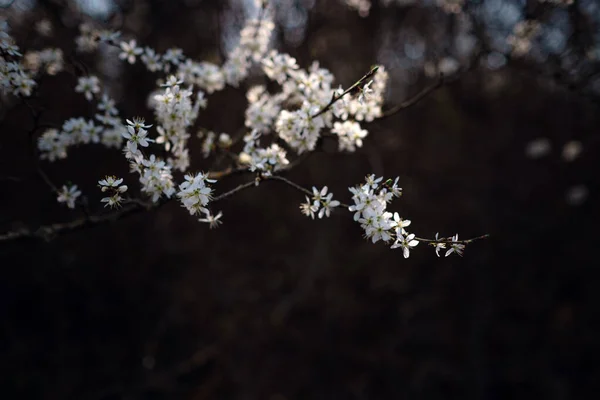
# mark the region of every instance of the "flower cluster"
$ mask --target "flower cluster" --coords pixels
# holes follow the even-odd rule
[[[340,205],[340,201],[332,200],[333,193],[328,193],[328,187],[326,186],[319,191],[316,187],[311,188],[313,193],[311,200],[306,195],[306,202],[301,204],[300,207],[301,211],[304,215],[309,216],[314,219],[316,212],[320,220],[324,215],[330,218],[331,210]]]
[[[76,118],[71,118],[64,122],[60,130],[53,128],[47,129],[38,139],[37,145],[40,152],[40,158],[45,159],[52,162],[58,159],[65,159],[67,156],[67,151],[70,146],[93,143],[101,143],[108,147],[115,147],[119,145],[121,141],[119,128],[114,126],[107,129],[100,125],[96,125],[93,120],[87,120],[81,117]]]
[[[436,241],[432,242],[431,245],[435,247],[436,256],[440,257],[439,250],[449,248],[445,253],[445,257],[447,257],[453,253],[463,257],[463,252],[465,248],[465,244],[459,243],[458,238],[458,234],[456,234],[450,238],[439,238],[437,232],[435,237]],[[439,242],[438,240],[443,240]]]
[[[312,106],[306,101],[298,111],[291,112],[284,110],[280,113],[276,123],[276,129],[280,137],[299,154],[314,150],[318,139],[319,139],[321,130],[325,125],[323,117],[319,116],[313,117],[320,109],[316,106]]]
[[[189,154],[187,148],[187,142],[190,136],[186,129],[193,124],[197,117],[200,108],[206,106],[203,92],[199,91],[196,96],[196,102],[192,104],[191,97],[193,93],[191,88],[183,89],[180,85],[184,82],[177,80],[176,76],[170,76],[164,85],[165,89],[164,93],[155,95],[154,98],[154,110],[156,118],[159,123],[157,130],[160,133],[156,143],[163,143],[166,151],[170,151],[175,158],[168,160],[173,166],[181,171],[185,171],[189,165]]]
[[[346,121],[342,122],[335,122],[332,132],[338,136],[338,146],[340,151],[345,151],[354,152],[357,147],[362,147],[362,140],[367,136],[368,132],[361,128],[360,124],[354,121]]]
[[[140,118],[135,118],[132,120],[126,120],[127,124],[125,132],[123,130],[122,136],[127,140],[126,145],[124,150],[126,158],[132,160],[139,165],[144,157],[141,148],[148,147],[153,140],[149,138],[147,129],[153,125],[145,125],[145,121]]]
[[[227,60],[222,68],[223,75],[226,82],[232,86],[237,87],[241,81],[248,76],[249,69],[253,62],[259,62],[267,51],[271,35],[274,28],[274,24],[270,19],[262,15],[260,19],[249,19],[240,34],[240,43],[229,55]]]
[[[98,182],[99,188],[100,186],[102,192],[110,194],[108,196],[101,199],[101,203],[106,203],[105,206],[115,207],[119,207],[123,199],[121,194],[127,191],[129,188],[125,185],[121,185],[123,179],[121,178],[119,179],[114,176],[107,176]]]
[[[140,165],[135,165],[135,167],[139,168],[140,176],[141,191],[150,196],[152,201],[156,204],[162,195],[169,199],[176,191],[171,171],[171,167],[152,153],[147,159],[142,159]]]
[[[195,215],[200,212],[206,214],[208,219],[210,212],[206,207],[212,198],[212,188],[206,184],[209,183],[213,183],[217,180],[209,179],[207,175],[202,173],[194,175],[189,174],[185,176],[185,181],[179,185],[179,191],[177,195],[180,199],[183,206],[188,210],[191,215]]]
[[[258,132],[265,133],[269,132],[274,121],[277,117],[281,109],[281,104],[287,96],[281,93],[273,96],[269,94],[264,86],[254,86],[248,90],[247,94],[248,106],[245,115],[245,126]]]
[[[102,44],[111,46],[115,56],[129,64],[140,61],[147,70],[158,75],[159,88],[149,96],[148,104],[153,111],[157,133],[156,139],[151,138],[148,131],[152,126],[139,117],[123,122],[115,102],[103,88],[97,75],[80,76],[74,90],[98,106],[93,118],[76,117],[66,120],[60,128],[47,129],[38,139],[37,144],[41,159],[52,161],[67,158],[69,147],[81,144],[97,143],[122,149],[131,171],[139,175],[140,192],[156,203],[176,196],[191,215],[200,215],[199,221],[209,224],[211,229],[221,224],[222,212],[212,213],[208,207],[214,199],[211,177],[223,174],[187,173],[183,182],[176,185],[172,171],[187,172],[190,166],[189,146],[191,129],[195,124],[201,108],[208,106],[204,95],[220,91],[227,85],[236,87],[252,73],[261,71],[276,84],[252,85],[246,93],[245,130],[233,139],[226,133],[218,134],[200,127],[201,151],[205,159],[217,148],[234,161],[222,172],[243,170],[255,173],[255,183],[263,179],[279,179],[307,194],[300,208],[303,214],[312,218],[329,217],[336,206],[348,207],[364,231],[364,235],[374,243],[381,241],[393,248],[401,248],[406,259],[412,249],[424,240],[435,246],[436,255],[444,248],[447,256],[453,253],[462,255],[466,241],[458,241],[458,234],[451,238],[421,239],[405,230],[412,223],[386,207],[394,198],[403,195],[397,178],[385,180],[368,175],[364,184],[351,188],[353,205],[347,206],[334,199],[327,186],[309,191],[276,174],[290,165],[288,157],[314,151],[321,136],[330,134],[338,139],[338,150],[352,152],[361,147],[369,132],[360,125],[381,117],[388,76],[383,66],[377,66],[346,90],[334,84],[335,76],[316,61],[307,68],[301,68],[292,56],[268,49],[275,24],[266,0],[257,0],[258,16],[248,20],[240,33],[239,43],[228,55],[223,65],[186,58],[181,49],[172,48],[161,54],[149,47],[140,46],[135,39],[121,40],[119,32],[97,29],[90,22],[79,25],[80,34],[75,40],[78,51],[87,52],[97,49]],[[3,92],[29,97],[36,83],[33,78],[40,72],[54,74],[64,68],[62,51],[52,48],[29,52],[23,57],[8,32],[8,25],[0,20],[0,84]],[[138,200],[122,198],[128,188],[120,177],[108,176],[97,183],[105,195],[101,200],[105,207],[118,207],[124,202]],[[65,185],[58,191],[51,185],[58,195],[57,201],[73,209],[81,192],[76,185]],[[347,0],[348,4],[368,14],[370,1]],[[150,152],[154,141],[163,148],[163,159]],[[450,12],[464,0],[443,0]],[[216,198],[217,200],[253,184],[249,182]],[[243,137],[244,148],[234,150],[238,137]],[[41,31],[51,33],[51,27],[39,26]]]
[[[243,152],[240,155],[240,162],[250,165],[250,171],[261,171],[269,175],[271,172],[280,170],[290,163],[286,156],[286,151],[276,143],[273,143],[266,148],[262,148],[258,147],[258,142],[261,135],[259,131],[253,130],[252,132],[244,137],[245,145]]]
[[[36,83],[30,75],[23,67],[20,63],[21,54],[18,47],[9,33],[9,27],[7,22],[0,19],[0,89],[3,94],[11,93],[17,96],[30,96]]]
[[[40,51],[27,51],[23,57],[23,64],[25,69],[33,75],[43,72],[49,75],[55,75],[64,69],[64,59],[62,50],[57,48],[47,48]]]
[[[366,183],[360,186],[349,188],[354,204],[349,207],[349,211],[354,212],[354,220],[360,223],[365,232],[365,237],[371,239],[374,244],[380,240],[386,243],[396,240],[392,248],[401,247],[404,249],[404,255],[408,258],[408,249],[415,246],[412,238],[408,240],[408,235],[404,228],[410,225],[411,221],[400,218],[399,214],[387,211],[387,204],[391,202],[394,197],[400,197],[402,193],[402,189],[397,186],[398,178],[393,182],[388,180],[382,184],[383,177],[377,178],[374,175],[366,176]]]
[[[132,120],[126,120],[127,126],[127,130],[122,133],[123,137],[128,140],[124,149],[125,157],[130,160],[130,164],[131,170],[138,173],[140,177],[141,191],[149,196],[154,203],[158,202],[163,195],[167,198],[171,198],[176,191],[171,171],[171,166],[166,163],[152,154],[147,158],[141,149],[149,146],[149,144],[155,140],[149,138],[147,129],[152,125],[146,125],[144,120],[140,118],[135,118]]]
[[[360,127],[358,121],[371,121],[380,116],[388,75],[383,67],[379,67],[373,75],[373,79],[358,87],[356,91],[345,95],[341,88],[333,89],[332,85],[334,78],[330,72],[315,63],[306,71],[296,67],[289,57],[272,52],[262,64],[266,74],[279,82],[283,80],[283,75],[289,75],[282,87],[282,98],[277,98],[278,102],[286,101],[292,104],[301,104],[295,111],[281,110],[275,123],[275,129],[279,137],[288,143],[290,147],[300,154],[314,149],[323,129],[333,127],[332,132],[340,137],[339,150],[353,151],[362,145],[362,140],[369,133]],[[334,117],[340,119],[344,123],[333,123]],[[330,105],[333,96],[335,101]]]

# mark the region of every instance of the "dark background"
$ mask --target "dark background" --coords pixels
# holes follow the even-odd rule
[[[311,221],[298,212],[303,195],[277,182],[266,182],[221,202],[224,225],[211,231],[173,201],[159,209],[44,240],[34,239],[0,243],[0,397],[8,399],[489,399],[593,399],[600,390],[598,359],[598,220],[598,134],[600,114],[593,78],[595,63],[573,70],[562,68],[559,54],[540,59],[511,60],[504,68],[493,70],[480,63],[489,48],[473,29],[481,48],[461,60],[461,72],[414,107],[386,120],[370,124],[365,146],[354,154],[337,154],[335,142],[324,141],[318,151],[286,176],[305,187],[328,185],[337,200],[350,202],[348,187],[360,183],[368,173],[399,178],[405,195],[393,204],[418,236],[453,235],[463,238],[489,233],[491,238],[468,245],[464,257],[439,258],[423,242],[405,260],[400,252],[363,240],[360,227],[346,210],[337,210],[329,219]],[[315,58],[346,87],[377,62],[386,65],[386,53],[401,59],[390,70],[389,107],[411,96],[435,80],[422,74],[422,64],[407,65],[401,56],[403,32],[410,26],[426,39],[428,60],[453,54],[452,40],[459,17],[420,5],[385,8],[375,2],[366,19],[337,1],[297,2],[278,2],[276,45],[306,68]],[[121,1],[106,22],[161,52],[176,44],[189,56],[221,63],[228,29],[235,35],[244,23],[243,2],[197,1]],[[29,111],[25,105],[7,100],[3,105],[0,152],[3,180],[0,187],[0,225],[2,232],[68,220],[80,214],[62,207],[36,174],[28,147]],[[2,10],[14,23],[12,35],[38,49],[52,44],[70,52],[82,14],[66,2],[41,1],[28,11]],[[138,187],[119,151],[88,145],[72,150],[67,160],[42,165],[55,182],[75,181],[89,197],[91,210],[102,212],[96,181],[106,174],[122,175],[131,187]],[[91,106],[73,91],[80,62],[94,72],[97,60],[94,55],[74,55],[65,72],[44,79],[32,103],[45,109],[44,121],[60,124],[68,117],[91,115]],[[153,117],[144,104],[157,78],[138,64],[124,67],[117,78],[103,80],[118,96],[120,115]],[[199,126],[233,134],[244,122],[245,92],[229,88],[209,97],[209,108],[199,117]],[[42,42],[27,35],[41,14],[54,22],[54,36]],[[541,136],[553,143],[550,154],[537,160],[526,156],[526,144]],[[583,142],[583,155],[569,164],[560,157],[561,147],[571,139]],[[566,194],[572,186],[585,184],[590,194],[580,206],[569,205]],[[199,141],[191,140],[192,170],[207,169],[211,162],[200,158]],[[242,174],[214,184],[218,194],[252,178]],[[584,28],[568,47],[569,57],[595,44],[578,45],[587,32]],[[519,3],[528,18],[547,11]],[[597,26],[589,16],[591,34]]]

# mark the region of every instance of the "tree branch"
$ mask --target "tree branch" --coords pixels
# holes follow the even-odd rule
[[[91,226],[100,225],[105,223],[114,221],[122,217],[138,213],[147,209],[137,204],[128,204],[117,210],[105,214],[93,216],[87,216],[63,223],[58,223],[42,226],[34,230],[27,228],[9,232],[0,235],[0,242],[24,239],[40,239],[49,240],[59,234],[77,231],[83,228]]]
[[[374,120],[381,120],[389,117],[396,114],[401,111],[413,106],[434,91],[442,86],[445,82],[444,76],[441,72],[438,80],[433,84],[427,87],[417,94],[411,98],[405,101],[386,111],[383,111],[381,116]]]
[[[335,96],[335,93],[334,93],[330,102],[325,106],[319,110],[316,114],[312,115],[312,118],[316,118],[330,109],[335,103],[341,99],[347,94],[353,91],[362,85],[372,76],[376,73],[379,68],[378,66],[375,66],[361,78],[351,86],[338,96]]]

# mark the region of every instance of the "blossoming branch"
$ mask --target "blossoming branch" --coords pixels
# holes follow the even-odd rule
[[[430,244],[438,256],[440,249],[445,249],[445,256],[452,254],[462,255],[466,245],[485,236],[460,241],[457,235],[427,239],[410,232],[413,227],[411,220],[390,209],[392,201],[402,196],[399,178],[389,179],[368,175],[363,182],[348,188],[349,205],[342,202],[343,196],[334,198],[328,187],[307,189],[282,176],[316,150],[324,135],[335,138],[340,152],[351,153],[362,147],[369,134],[369,123],[396,113],[413,105],[444,83],[443,76],[434,84],[404,103],[384,110],[384,96],[388,81],[388,73],[383,65],[373,67],[346,89],[335,83],[335,75],[316,61],[305,69],[291,56],[270,48],[270,39],[275,26],[267,1],[257,1],[258,17],[248,20],[240,33],[239,44],[230,52],[222,65],[187,58],[181,49],[174,47],[161,54],[150,47],[141,45],[135,38],[121,40],[121,33],[96,28],[83,23],[75,43],[79,52],[97,51],[102,45],[120,49],[115,61],[128,65],[140,63],[157,78],[158,83],[148,102],[154,116],[152,121],[121,114],[109,92],[98,76],[88,72],[78,78],[73,90],[94,107],[94,115],[70,117],[59,127],[45,128],[37,138],[35,150],[41,163],[39,171],[56,195],[57,201],[71,209],[81,206],[84,195],[77,185],[69,180],[56,186],[43,172],[43,163],[67,162],[68,155],[79,146],[94,145],[121,149],[131,175],[116,177],[109,170],[104,177],[94,177],[103,196],[99,202],[111,212],[81,217],[32,230],[25,229],[0,235],[0,240],[39,237],[49,238],[55,235],[159,207],[170,201],[177,201],[193,216],[213,229],[227,221],[221,210],[214,209],[218,201],[267,181],[282,182],[302,192],[305,201],[299,207],[301,213],[313,219],[330,217],[344,207],[360,226],[364,236],[373,243],[381,242],[393,249],[401,249],[406,259],[421,241]],[[10,35],[10,26],[4,21],[0,26],[0,78],[2,92],[25,98],[31,95],[40,74],[60,71],[63,63],[60,50],[22,53]],[[239,132],[218,134],[204,129],[193,132],[199,114],[207,107],[210,95],[229,86],[236,88],[258,70],[274,84],[275,90],[265,85],[250,86],[245,93],[248,101],[244,125]],[[190,146],[200,146],[204,159],[214,155],[217,161],[204,172],[190,170]],[[250,175],[252,179],[228,192],[218,193],[212,185],[236,173]],[[131,188],[139,188],[140,197],[130,197]],[[36,62],[22,63],[22,58]]]

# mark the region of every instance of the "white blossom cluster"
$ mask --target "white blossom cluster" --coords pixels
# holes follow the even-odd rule
[[[274,24],[269,18],[260,18],[258,19],[250,19],[240,33],[240,40],[239,44],[229,55],[227,60],[223,66],[222,69],[225,80],[231,86],[237,87],[241,81],[248,76],[249,69],[253,62],[256,63],[260,61],[268,50],[271,35],[274,28]]]
[[[398,177],[393,181],[389,179],[382,183],[383,177],[377,178],[373,175],[368,175],[364,184],[349,188],[354,204],[348,207],[349,211],[354,212],[354,220],[360,223],[362,228],[365,232],[365,237],[375,243],[381,240],[385,243],[393,242],[390,247],[391,249],[402,248],[404,258],[409,258],[410,250],[420,243],[420,239],[416,238],[415,234],[407,232],[405,228],[411,225],[411,221],[400,217],[399,213],[387,211],[387,206],[394,198],[402,196],[402,188],[398,187]],[[450,238],[440,238],[436,233],[435,240],[429,242],[435,249],[436,254],[439,258],[439,250],[448,248],[445,254],[446,257],[453,253],[462,256],[465,245],[458,241],[458,234]]]
[[[10,93],[17,96],[30,96],[36,83],[31,75],[24,68],[20,61],[22,55],[19,48],[12,37],[9,33],[9,24],[4,20],[0,19],[0,89],[2,94],[6,95]]]
[[[248,106],[245,113],[245,126],[253,130],[263,133],[268,133],[270,130],[281,109],[281,103],[286,99],[287,95],[281,93],[273,96],[269,94],[264,86],[254,86],[248,90],[247,94]]]
[[[205,214],[208,219],[211,214],[210,212],[206,207],[212,198],[212,188],[206,183],[213,183],[217,180],[209,179],[207,175],[203,173],[198,173],[194,175],[190,174],[185,176],[185,181],[179,185],[179,191],[177,195],[180,199],[183,206],[188,210],[191,215],[195,215],[201,212]]]
[[[36,75],[43,72],[49,75],[55,75],[64,69],[64,64],[63,51],[58,48],[47,48],[40,51],[35,51],[31,50],[26,52],[23,57],[23,64],[26,70],[30,72],[31,74]]]
[[[380,240],[386,243],[396,239],[393,248],[398,243],[402,236],[407,234],[404,228],[410,225],[411,221],[400,218],[398,214],[387,211],[387,204],[391,202],[394,197],[400,197],[402,194],[402,189],[397,186],[398,178],[392,183],[390,179],[381,185],[382,177],[376,178],[374,174],[366,177],[366,183],[360,186],[349,188],[354,204],[349,207],[349,211],[354,212],[354,220],[359,222],[365,231],[365,237],[371,239],[374,244]],[[408,257],[407,253],[405,250],[405,257]]]
[[[202,91],[197,91],[194,105],[191,99],[193,93],[191,87],[187,89],[181,88],[182,81],[178,80],[175,76],[171,75],[163,86],[165,87],[165,92],[154,96],[154,110],[156,119],[158,123],[157,129],[159,136],[156,143],[164,144],[165,150],[172,153],[173,157],[168,160],[173,167],[183,172],[189,167],[189,152],[187,147],[187,143],[190,136],[187,130],[196,120],[200,108],[204,108],[207,104]]]
[[[127,124],[127,130],[122,133],[127,142],[124,149],[125,157],[130,160],[130,164],[131,170],[138,173],[140,177],[141,191],[150,197],[154,203],[158,202],[161,197],[171,198],[176,191],[171,170],[171,166],[166,163],[152,154],[147,158],[141,149],[147,147],[155,140],[149,138],[147,129],[152,126],[146,125],[143,119],[135,118],[132,120],[126,120]]]
[[[101,199],[101,203],[106,203],[105,207],[109,206],[112,208],[119,207],[123,199],[121,194],[127,191],[128,187],[125,185],[121,185],[124,179],[120,178],[116,178],[115,176],[107,176],[98,182],[99,187],[103,193],[108,193],[108,196]]]
[[[199,62],[184,57],[181,49],[175,48],[170,49],[161,55],[151,48],[147,47],[143,48],[138,45],[136,40],[122,41],[118,44],[121,50],[119,58],[126,61],[130,64],[134,64],[139,58],[148,70],[152,72],[162,72],[169,73],[176,67],[176,76],[189,85],[194,85],[209,94],[224,89],[226,84],[237,87],[241,81],[247,77],[252,64],[260,61],[268,49],[269,42],[274,25],[269,15],[261,15],[260,19],[250,19],[240,33],[240,41],[238,46],[231,51],[222,67],[206,61]],[[91,36],[98,37],[103,41],[114,44],[119,36],[118,32],[97,32]],[[84,43],[88,41],[81,39]]]
[[[245,145],[243,151],[240,155],[240,162],[250,165],[250,171],[261,171],[269,175],[271,172],[280,170],[290,163],[286,156],[286,151],[276,143],[273,143],[266,148],[259,148],[258,143],[261,133],[257,130],[253,130],[252,132],[244,137]]]
[[[157,134],[156,139],[151,138],[148,131],[152,126],[139,117],[123,121],[112,98],[104,91],[97,76],[87,74],[78,78],[74,91],[80,93],[90,102],[98,102],[93,120],[80,117],[67,119],[60,129],[47,129],[37,140],[40,158],[51,162],[67,157],[69,147],[81,144],[96,143],[121,149],[133,172],[139,175],[140,191],[154,203],[176,197],[191,215],[200,215],[199,220],[214,228],[221,224],[222,212],[214,214],[209,209],[213,196],[211,173],[190,173],[190,133],[201,110],[207,107],[205,95],[220,91],[227,85],[236,87],[253,72],[252,65],[258,65],[267,78],[278,84],[272,90],[270,85],[255,85],[248,88],[243,137],[244,148],[235,153],[231,136],[226,133],[217,134],[199,127],[200,151],[206,159],[217,149],[234,159],[234,167],[255,172],[257,185],[261,179],[278,178],[308,194],[300,207],[301,213],[312,218],[329,217],[334,209],[341,206],[348,207],[372,243],[381,241],[393,248],[402,248],[404,257],[409,257],[410,250],[426,239],[419,239],[404,229],[412,223],[387,210],[387,204],[403,193],[397,181],[367,176],[364,184],[351,188],[353,205],[347,206],[334,199],[327,186],[309,191],[274,174],[290,166],[289,153],[298,155],[314,150],[323,134],[337,138],[339,151],[354,152],[368,135],[360,122],[370,122],[381,116],[388,75],[383,66],[375,67],[347,90],[334,86],[335,76],[315,61],[306,69],[300,67],[292,56],[268,49],[274,25],[267,1],[257,0],[258,18],[248,20],[241,32],[239,43],[229,54],[223,65],[186,58],[180,48],[171,48],[162,54],[149,47],[139,46],[135,39],[121,40],[119,32],[97,29],[90,22],[79,25],[80,34],[75,41],[78,52],[94,51],[103,43],[119,49],[118,58],[131,65],[140,61],[148,71],[159,75],[160,88],[149,97],[149,107],[153,110]],[[3,91],[25,96],[30,95],[35,83],[32,77],[41,72],[54,74],[63,69],[63,52],[52,48],[27,53],[20,65],[21,54],[8,33],[8,24],[0,22],[0,80]],[[129,189],[122,178],[107,176],[97,183],[105,196],[99,201],[107,207],[118,207],[124,202],[138,201],[123,196]],[[59,189],[54,188],[58,201],[73,209],[82,193],[75,184],[65,184]],[[436,241],[430,241],[439,257],[439,249],[447,249],[446,256],[454,253],[462,255],[464,244],[458,241],[458,235],[443,239],[436,234]],[[367,14],[371,3],[365,0],[347,0],[348,4]],[[150,152],[152,142],[158,144],[165,152],[162,159]],[[176,185],[172,170],[185,173],[183,182]],[[464,0],[444,0],[448,4],[462,5]],[[51,27],[39,26],[42,31],[51,33]]]
[[[338,136],[338,140],[339,150],[342,151],[354,152],[357,147],[362,147],[362,140],[367,136],[368,132],[361,128],[360,124],[354,121],[346,121],[342,122],[335,122],[332,132]]]
[[[436,256],[440,257],[439,250],[448,248],[445,253],[445,257],[447,257],[453,253],[454,253],[462,257],[465,248],[465,244],[459,243],[458,240],[458,234],[456,234],[450,238],[438,238],[439,233],[436,233],[435,240],[451,240],[448,242],[435,242],[431,244],[435,247]]]
[[[312,196],[310,200],[306,195],[306,202],[301,204],[300,207],[301,211],[304,215],[309,216],[314,219],[316,213],[320,219],[324,216],[330,217],[331,211],[334,208],[339,206],[340,202],[332,199],[333,193],[328,193],[328,187],[326,186],[319,191],[316,187],[312,187]]]
[[[340,139],[339,150],[353,151],[362,145],[362,139],[368,135],[356,121],[371,121],[380,116],[387,79],[387,73],[383,67],[379,67],[370,81],[356,91],[340,98],[344,91],[340,88],[336,89],[332,87],[334,76],[327,69],[320,67],[318,63],[313,63],[308,71],[298,67],[292,57],[272,51],[263,61],[263,70],[268,77],[281,84],[282,92],[274,96],[252,94],[248,96],[250,114],[247,118],[247,125],[265,132],[272,115],[276,113],[280,104],[298,105],[295,110],[281,109],[275,122],[275,132],[298,154],[314,150],[323,130],[333,128]],[[349,124],[333,125],[334,117],[344,121],[349,120]],[[321,112],[332,100],[332,96],[340,97],[325,112]]]
[[[121,133],[124,129],[120,119],[118,117],[118,111],[115,106],[115,102],[108,95],[104,94],[97,105],[98,113],[94,116],[101,124],[97,124],[92,120],[87,120],[81,117],[71,118],[64,122],[62,128],[59,130],[55,128],[47,129],[38,139],[37,143],[40,154],[40,158],[48,161],[53,162],[59,159],[65,159],[68,154],[68,148],[76,145],[94,143],[100,143],[107,147],[120,148],[123,140]],[[92,93],[97,93],[97,91],[92,90]]]

